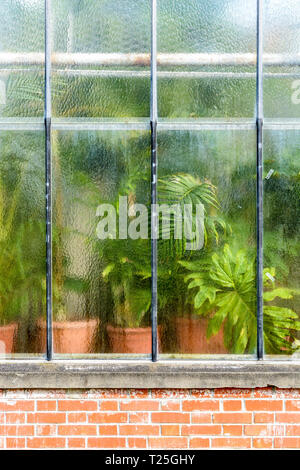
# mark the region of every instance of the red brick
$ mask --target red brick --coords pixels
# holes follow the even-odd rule
[[[103,400],[105,401],[101,401],[99,405],[101,411],[118,411],[118,402],[115,400]]]
[[[164,399],[183,399],[188,398],[190,397],[190,393],[188,389],[156,389],[151,391],[152,398]]]
[[[96,411],[97,409],[97,401],[83,400],[62,400],[58,401],[58,410],[61,411]]]
[[[57,402],[53,400],[37,400],[37,411],[56,411],[57,407]]]
[[[164,411],[179,411],[180,409],[180,402],[178,401],[165,401],[161,402],[161,410]]]
[[[253,397],[256,398],[272,398],[273,396],[273,392],[272,388],[268,387],[264,388],[262,388],[254,389],[253,393]]]
[[[193,412],[191,415],[191,422],[194,424],[207,423],[211,423],[212,421],[212,415],[209,413]]]
[[[75,413],[77,412],[70,412],[72,413],[68,413],[67,418],[69,423],[85,423],[87,420],[87,414],[84,412]]]
[[[286,411],[291,411],[300,412],[300,400],[286,400]]]
[[[247,424],[252,422],[252,414],[250,413],[241,412],[237,412],[235,413],[215,413],[214,416],[214,423],[227,424],[236,424],[234,423],[241,424]]]
[[[241,411],[242,409],[242,404],[241,400],[224,400],[223,405],[224,412],[225,411]]]
[[[66,414],[64,413],[50,412],[40,412],[36,413],[29,413],[27,416],[27,422],[30,423],[51,423],[55,424],[64,423],[66,422]]]
[[[300,436],[300,425],[287,425],[286,428],[286,435],[289,436]]]
[[[181,431],[181,435],[185,436],[194,435],[216,435],[221,434],[222,429],[220,425],[183,425]]]
[[[272,448],[273,443],[272,442],[272,438],[253,438],[253,447],[255,448],[262,449],[266,448],[267,449]]]
[[[243,432],[243,428],[242,425],[224,425],[223,428],[223,432],[224,436],[241,436]]]
[[[277,413],[276,416],[276,421],[279,423],[300,423],[300,413]]]
[[[190,396],[193,398],[206,398],[213,397],[214,392],[213,390],[205,389],[191,389],[190,392]]]
[[[274,421],[274,414],[272,413],[263,413],[265,412],[259,413],[259,412],[254,414],[254,422],[257,423],[273,423]]]
[[[288,448],[292,448],[299,449],[300,447],[300,437],[282,437],[278,438],[275,438],[274,443],[274,447],[277,448],[284,448],[282,449]]]
[[[56,426],[54,425],[44,424],[42,425],[37,425],[36,430],[37,437],[38,436],[51,436],[56,435]]]
[[[6,448],[14,448],[16,449],[25,448],[25,444],[26,444],[25,438],[6,438]]]
[[[194,437],[190,439],[190,443],[189,448],[208,448],[210,444],[209,439],[207,438],[196,438]]]
[[[33,400],[8,400],[4,401],[0,401],[0,411],[4,411],[8,412],[13,411],[34,411],[35,407],[35,404]]]
[[[135,437],[132,437],[128,438],[128,447],[131,448],[135,448],[146,449],[147,447],[147,441],[146,439],[141,437],[142,438]]]
[[[33,436],[34,434],[34,426],[30,425],[1,425],[0,428],[0,435],[3,436]]]
[[[35,437],[33,438],[28,438],[27,441],[27,447],[30,448],[62,448],[62,449],[66,447],[66,440],[65,438],[53,437]]]
[[[217,400],[187,400],[182,402],[182,410],[185,411],[218,411],[219,409],[219,401]]]
[[[126,440],[125,438],[115,437],[103,437],[99,438],[88,438],[88,447],[91,448],[100,448],[98,449],[106,448],[110,449],[117,448],[125,448],[126,446]]]
[[[281,411],[283,408],[283,404],[282,400],[245,400],[245,404],[246,410],[251,411]]]
[[[150,448],[159,449],[184,449],[188,447],[188,440],[187,438],[179,437],[162,437],[158,438],[149,438],[149,446]]]
[[[25,417],[26,417],[25,413],[6,413],[6,423],[9,424],[21,424],[25,423]]]
[[[161,428],[161,434],[164,436],[179,436],[180,434],[180,426],[178,425],[162,425]]]
[[[159,412],[157,413],[152,413],[152,422],[155,423],[189,423],[190,421],[190,414],[188,413],[172,412]]]
[[[120,404],[120,410],[123,411],[157,411],[159,408],[159,403],[158,401],[150,400],[141,400],[135,401],[121,401]]]
[[[149,390],[147,389],[136,389],[132,390],[129,390],[129,398],[138,398],[142,399],[149,398]]]
[[[129,419],[130,423],[148,423],[149,421],[149,413],[143,412],[136,412],[134,413],[130,413],[129,415]]]
[[[261,424],[256,424],[254,425],[246,425],[244,431],[245,435],[248,436],[260,436],[260,437],[277,435],[283,435],[284,433],[284,427],[279,425]]]
[[[141,436],[158,435],[159,433],[159,426],[155,425],[120,425],[120,435],[128,435],[128,436],[132,435]]]
[[[97,424],[106,423],[124,423],[128,421],[128,417],[127,413],[117,413],[119,412],[113,413],[105,413],[100,412],[96,413],[93,413],[88,416],[88,422],[91,423],[99,423]]]
[[[250,448],[251,446],[251,439],[249,438],[235,437],[237,438],[231,437],[227,438],[223,437],[220,437],[216,438],[212,438],[212,447],[215,448],[221,448],[225,447],[230,448]]]
[[[97,434],[97,427],[93,425],[60,425],[58,428],[58,434],[60,435],[73,436],[81,435],[92,436]]]
[[[117,425],[100,425],[98,431],[99,431],[99,435],[117,435],[118,433]]]
[[[86,446],[86,442],[84,438],[69,438],[68,441],[68,448],[85,448]]]
[[[216,389],[214,392],[214,397],[217,398],[231,398],[229,399],[236,398],[248,398],[252,397],[252,389],[248,389],[228,388],[224,388],[222,389]]]

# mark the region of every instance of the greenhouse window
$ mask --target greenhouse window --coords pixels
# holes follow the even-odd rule
[[[2,0],[0,10],[3,20],[0,30],[0,241],[1,245],[0,322],[0,353],[3,378],[13,368],[18,375],[25,363],[37,377],[48,360],[57,374],[78,362],[78,368],[111,379],[113,372],[140,370],[141,381],[157,376],[172,381],[179,373],[199,380],[199,374],[220,373],[214,383],[229,382],[222,375],[240,367],[241,378],[250,371],[263,371],[260,384],[270,380],[275,367],[298,368],[300,341],[299,237],[300,67],[299,35],[300,5],[294,0],[283,6],[278,0],[220,0],[187,2],[183,0],[102,0]]]

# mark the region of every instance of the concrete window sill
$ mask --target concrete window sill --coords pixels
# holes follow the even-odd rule
[[[287,361],[283,360],[275,361],[271,360],[257,361],[252,360],[244,361],[191,361],[163,360],[157,363],[141,360],[126,360],[122,361],[108,360],[104,361],[94,360],[56,360],[49,362],[38,360],[8,360],[0,362],[0,389],[56,389],[125,388],[219,388],[227,387],[250,388],[272,386],[280,388],[300,388],[300,362]]]

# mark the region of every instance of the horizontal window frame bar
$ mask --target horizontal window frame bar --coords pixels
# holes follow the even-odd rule
[[[125,66],[150,67],[151,61],[151,53],[81,53],[59,52],[52,52],[51,57],[51,63],[55,66],[108,66],[112,65],[117,66]],[[157,53],[157,66],[164,66],[256,66],[256,53]],[[45,61],[45,57],[44,52],[0,52],[0,66],[44,65]],[[265,66],[300,66],[300,53],[264,53],[262,59]]]
[[[68,119],[52,118],[52,130],[59,131],[132,131],[150,131],[150,124],[148,119],[125,120],[113,119],[86,120],[84,117],[82,121],[70,118]],[[170,120],[161,117],[157,124],[158,131],[186,131],[217,130],[255,130],[256,124],[255,120],[247,119],[230,120],[214,119]],[[27,118],[0,118],[0,131],[31,131],[44,132],[44,120],[42,117],[37,119]],[[284,131],[293,130],[300,130],[300,119],[271,119],[265,118],[264,123],[264,130],[280,130]]]

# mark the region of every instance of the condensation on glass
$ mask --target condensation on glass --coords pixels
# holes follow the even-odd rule
[[[171,118],[230,117],[253,117],[255,106],[256,40],[256,0],[239,1],[233,0],[192,1],[180,0],[175,1],[162,0],[158,2],[158,71],[159,89],[158,100],[159,116]]]
[[[1,19],[0,30],[0,61],[1,65],[0,74],[0,117],[42,117],[44,110],[44,68],[43,64],[44,48],[44,0],[0,0],[0,15]]]
[[[52,0],[53,32],[52,78],[53,104],[53,116],[64,117],[96,117],[113,118],[144,117],[149,116],[150,69],[150,35],[151,27],[150,12],[151,2],[147,0],[132,1],[128,0],[81,1],[73,0]]]
[[[256,274],[255,270],[256,248],[256,206],[255,199],[256,185],[255,181],[256,169],[255,130],[218,130],[168,131],[160,130],[158,141],[159,174],[158,197],[160,204],[170,203],[174,206],[179,205],[183,218],[185,209],[190,204],[204,206],[203,226],[199,229],[204,233],[199,245],[189,243],[189,233],[186,226],[182,225],[182,237],[175,238],[175,229],[171,231],[171,240],[160,240],[158,273],[159,323],[162,329],[163,337],[161,352],[185,355],[238,354],[254,354],[256,347]],[[197,214],[193,209],[193,230],[197,229]],[[180,223],[179,216],[174,214],[173,224]]]
[[[169,358],[253,356],[256,350],[256,233],[256,144],[255,119],[257,15],[256,0],[157,0],[158,80],[158,202],[172,208],[159,216],[158,267],[158,341],[160,354]],[[139,235],[133,207],[140,203],[145,209],[149,236],[151,187],[150,102],[151,0],[51,0],[51,86],[52,124],[51,132],[53,183],[52,191],[53,323],[54,356],[113,357],[139,356],[148,358],[151,352],[151,239]],[[45,64],[44,0],[1,0],[0,49],[0,356],[15,357],[44,353],[46,348],[45,183],[45,140],[43,131]],[[264,342],[266,355],[296,356],[300,338],[298,330],[299,289],[299,112],[300,108],[299,39],[300,8],[298,0],[264,0],[264,9],[264,204]],[[199,246],[190,242],[181,217],[186,203],[191,229],[199,228]],[[120,235],[120,214],[124,208],[127,212],[127,238]],[[116,230],[105,236],[105,217],[110,229],[115,219]],[[188,206],[199,203],[199,226],[196,212]]]
[[[296,130],[264,130],[264,265],[265,269],[264,284],[264,325],[267,336],[265,340],[265,351],[267,355],[279,354],[286,356],[297,352],[300,338],[299,331],[289,330],[288,325],[282,323],[283,317],[291,321],[298,321],[300,308],[300,251],[299,246],[300,202],[300,129]]]
[[[142,204],[150,214],[150,188],[149,131],[110,131],[94,132],[52,131],[53,170],[53,321],[54,353],[61,354],[111,353],[118,354],[151,354],[150,308],[151,304],[150,280],[151,276],[150,240],[136,223],[135,204]],[[147,213],[145,221],[148,230]]]
[[[0,131],[0,265],[1,269],[0,288],[0,358],[7,357],[23,355],[44,353],[46,336],[45,329],[46,322],[45,313],[45,225],[44,189],[45,185],[44,170],[44,133],[40,132]]]

